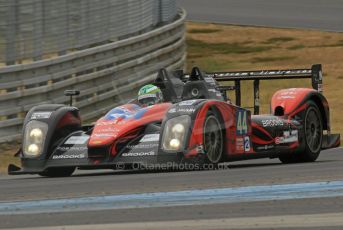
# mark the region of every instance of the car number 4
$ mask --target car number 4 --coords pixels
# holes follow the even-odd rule
[[[236,121],[236,125],[237,133],[238,135],[242,135],[247,134],[248,130],[247,121],[247,111],[243,110],[238,110],[237,112]]]

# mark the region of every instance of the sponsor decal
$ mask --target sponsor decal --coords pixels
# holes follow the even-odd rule
[[[175,113],[176,111],[176,107],[172,108],[167,112],[170,113]]]
[[[50,118],[51,114],[53,113],[51,112],[35,112],[31,115],[31,119],[46,119]]]
[[[186,100],[188,101],[183,101],[178,104],[178,105],[183,106],[192,105],[198,100]]]
[[[281,137],[276,137],[275,140],[275,144],[290,143],[298,141],[298,130],[292,130],[290,131],[285,131],[283,132],[283,136]]]
[[[263,146],[259,146],[258,145],[257,150],[268,150],[274,148],[274,145],[264,145]]]
[[[158,143],[145,144],[141,144],[141,143],[137,145],[128,145],[127,148],[132,150],[135,149],[149,149],[158,147]]]
[[[130,157],[143,156],[154,156],[155,154],[155,152],[153,151],[149,151],[151,152],[134,152],[124,153],[120,156],[126,157]]]
[[[280,99],[293,99],[296,97],[294,96],[288,95],[284,95],[277,98]]]
[[[247,111],[245,110],[238,110],[236,113],[236,131],[237,135],[242,135],[247,134],[248,130],[248,122]]]
[[[147,134],[145,135],[144,135],[142,139],[141,138],[140,142],[149,142],[158,141],[160,136],[160,134]]]
[[[107,121],[99,120],[101,121],[97,121],[96,124],[97,126],[101,126],[112,125],[117,124],[117,120],[111,121]]]
[[[262,126],[265,127],[270,127],[283,126],[284,124],[284,122],[280,119],[276,118],[278,119],[270,119],[262,120],[261,123],[262,121]]]
[[[83,151],[87,150],[87,147],[85,146],[70,146],[72,147],[64,146],[60,146],[56,148],[58,149],[56,150],[64,151],[62,152],[71,151]]]
[[[189,107],[191,106],[187,107],[179,107],[177,110],[177,112],[191,113],[195,112],[195,108],[193,107]]]
[[[250,151],[250,137],[249,136],[245,136],[244,139],[244,151],[246,152]]]
[[[204,80],[208,83],[215,83],[213,78],[211,77],[205,77]]]
[[[203,153],[205,153],[204,148],[204,146],[202,145],[197,145],[196,148],[197,153],[205,154]]]
[[[99,127],[96,134],[95,132],[93,135],[93,136],[99,138],[116,137],[118,136],[119,132],[120,131],[116,128],[114,128],[109,126],[105,126],[103,127]]]
[[[59,155],[55,155],[51,158],[54,159],[81,159],[86,157],[87,156],[83,153],[79,154],[69,154]]]
[[[279,96],[276,98],[280,100],[281,99],[294,99],[296,95],[298,92],[299,91],[295,88],[290,88],[292,89],[283,90],[285,91],[280,92]]]
[[[109,126],[105,126],[107,127],[101,127],[100,133],[101,132],[105,132],[103,133],[107,132],[111,132],[111,133],[115,132],[119,132],[119,130],[117,128]]]
[[[183,106],[181,107],[176,107],[169,110],[168,113],[174,113],[178,112],[187,113],[191,113],[195,112],[196,108],[195,110],[195,107],[191,106]]]
[[[236,150],[240,152],[244,151],[244,142],[243,138],[239,137],[240,138],[236,138]]]
[[[298,90],[295,88],[290,88],[292,89],[288,89],[281,92],[280,95],[295,95],[296,94]]]
[[[117,137],[118,134],[116,133],[97,133],[93,135],[94,137],[101,138],[116,137]]]
[[[63,144],[84,144],[89,138],[89,136],[72,136]]]
[[[259,71],[241,72],[234,72],[220,73],[216,73],[215,76],[218,77],[226,77],[243,76],[247,76],[247,77],[252,75],[253,76],[264,76],[268,77],[270,75],[279,75],[298,74],[310,74],[311,72],[311,70],[303,69],[301,70],[281,70],[271,71],[267,70],[263,71]]]
[[[323,84],[318,84],[318,90],[319,92],[323,92]]]

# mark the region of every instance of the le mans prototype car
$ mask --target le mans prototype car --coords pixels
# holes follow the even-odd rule
[[[38,174],[44,176],[70,176],[76,168],[83,169],[115,168],[120,164],[130,168],[134,164],[144,165],[174,162],[178,164],[190,163],[217,165],[221,162],[267,157],[280,159],[282,163],[303,162],[311,162],[316,160],[321,150],[340,146],[340,134],[330,134],[329,105],[322,93],[322,72],[321,65],[313,65],[311,69],[300,69],[230,72],[204,73],[195,66],[190,74],[185,74],[181,71],[160,70],[153,84],[161,88],[165,102],[142,108],[135,100],[114,108],[92,125],[82,125],[78,108],[59,104],[37,105],[29,111],[24,121],[22,146],[16,155],[21,158],[22,168],[10,164],[8,170],[9,174]],[[259,116],[259,84],[261,80],[284,79],[293,79],[295,78],[312,78],[312,88],[290,88],[277,91],[271,99],[271,114]],[[241,80],[252,80],[254,87],[254,104],[253,113],[241,106]],[[227,90],[234,90],[236,102],[232,103],[227,97]],[[69,90],[65,94],[70,96],[77,95],[78,91]],[[232,86],[226,84],[221,86],[219,82],[233,82]]]

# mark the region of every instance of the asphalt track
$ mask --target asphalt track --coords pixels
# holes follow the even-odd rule
[[[222,170],[174,172],[118,171],[81,171],[69,178],[43,178],[33,175],[11,176],[0,176],[0,206],[9,202],[45,200],[60,198],[75,199],[83,197],[99,197],[123,195],[140,196],[140,194],[161,193],[174,191],[214,189],[221,188],[241,189],[247,186],[255,186],[284,185],[288,189],[271,197],[266,191],[262,200],[251,199],[243,200],[240,196],[231,194],[229,198],[236,198],[235,202],[229,201],[222,196],[217,202],[170,205],[160,196],[155,197],[158,202],[165,202],[164,205],[136,206],[115,208],[119,200],[111,200],[113,206],[96,210],[79,209],[71,210],[71,204],[64,205],[61,210],[39,212],[40,206],[34,207],[39,213],[22,213],[14,211],[9,213],[0,213],[0,228],[61,226],[61,224],[78,229],[99,229],[112,228],[141,229],[168,226],[178,228],[208,228],[224,229],[230,226],[239,229],[264,228],[271,228],[276,226],[287,229],[311,229],[322,228],[337,229],[343,225],[343,197],[340,193],[335,194],[328,182],[327,193],[333,196],[314,197],[310,190],[303,196],[290,196],[283,199],[279,197],[297,192],[307,187],[300,183],[337,181],[343,184],[343,148],[322,151],[318,162],[286,165],[280,163],[277,159],[264,159],[229,163],[229,168]],[[257,197],[261,192],[251,189],[257,193],[251,197]],[[258,225],[251,225],[252,218]],[[304,219],[309,220],[304,224]],[[315,221],[319,218],[321,222]]]
[[[187,13],[187,19],[200,22],[212,22],[228,24],[249,25],[289,28],[301,28],[316,29],[328,31],[336,31],[343,32],[343,2],[340,0],[177,0],[178,5],[186,9]]]

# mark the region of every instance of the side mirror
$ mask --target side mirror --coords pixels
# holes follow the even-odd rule
[[[78,90],[65,90],[64,93],[65,96],[70,96],[70,106],[72,106],[72,97],[75,96],[80,95],[80,91]]]

